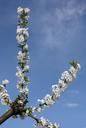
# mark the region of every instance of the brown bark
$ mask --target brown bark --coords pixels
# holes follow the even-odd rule
[[[10,109],[1,116],[0,117],[0,125],[12,116],[14,112],[12,108]]]
[[[0,117],[0,126],[2,124],[8,119],[12,116],[15,115],[21,114],[21,112],[25,112],[27,110],[25,109],[20,109],[22,110],[17,109],[17,110],[12,108],[10,109],[1,116]],[[34,117],[32,114],[28,114],[28,116],[35,120],[37,123],[39,121],[38,118]],[[16,111],[15,112],[15,110],[16,110]]]

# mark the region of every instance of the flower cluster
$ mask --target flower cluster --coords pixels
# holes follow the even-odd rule
[[[35,125],[35,127],[44,128],[60,128],[59,124],[54,123],[54,124],[49,121],[49,120],[42,117],[39,119],[38,119]]]
[[[62,92],[66,91],[65,90],[69,85],[76,77],[77,73],[78,72],[80,68],[80,64],[75,61],[72,61],[74,62],[70,65],[72,65],[68,71],[64,71],[62,74],[61,79],[59,79],[58,84],[52,85],[52,95],[47,94],[44,98],[40,100],[41,99],[38,99],[39,105],[37,107],[33,107],[33,112],[38,111],[36,112],[40,112],[47,107],[51,106],[52,105],[56,102],[57,98],[58,100]]]
[[[18,52],[17,57],[18,61],[18,65],[16,75],[18,78],[18,82],[17,87],[20,93],[20,96],[22,100],[21,102],[24,102],[25,100],[28,96],[29,89],[28,91],[29,78],[27,76],[28,71],[29,73],[29,68],[28,63],[30,59],[29,56],[29,50],[28,46],[27,41],[29,37],[28,28],[28,20],[29,16],[28,15],[30,10],[28,8],[24,8],[18,7],[17,11],[18,15],[18,19],[20,20],[18,20],[17,33],[16,31],[17,35],[16,37],[18,44],[18,46],[22,49]]]
[[[24,114],[24,116],[29,116],[33,118],[36,122],[37,123],[33,126],[40,128],[60,128],[60,125],[55,123],[54,124],[49,121],[49,120],[42,117],[38,118],[37,117],[36,115],[32,115],[32,107],[28,107],[30,108],[27,108]]]
[[[3,80],[1,85],[0,83],[0,92],[1,104],[5,105],[9,105],[10,107],[10,105],[12,101],[11,102],[8,92],[7,94],[6,85],[10,82],[8,80]]]

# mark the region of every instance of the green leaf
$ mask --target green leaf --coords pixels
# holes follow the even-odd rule
[[[70,61],[69,64],[73,66],[75,68],[77,68],[77,65],[78,61],[74,60]]]

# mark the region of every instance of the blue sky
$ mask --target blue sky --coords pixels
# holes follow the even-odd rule
[[[9,79],[10,83],[8,87],[8,91],[13,100],[17,97],[18,92],[16,88],[16,84],[17,80],[15,75],[16,71],[17,61],[16,57],[18,49],[17,47],[16,36],[17,14],[16,10],[18,6],[27,7],[31,8],[29,29],[30,37],[28,42],[30,49],[30,59],[31,57],[30,67],[31,67],[29,75],[31,82],[30,87],[29,85],[30,90],[29,105],[33,105],[37,104],[37,99],[44,97],[47,93],[51,93],[51,88],[52,84],[56,84],[61,75],[61,73],[69,68],[69,64],[68,64],[70,60],[75,59],[79,61],[81,65],[81,69],[76,79],[60,98],[58,102],[53,106],[51,108],[47,109],[39,115],[49,119],[50,121],[60,123],[62,128],[86,128],[86,88],[85,84],[86,78],[86,56],[85,58],[86,50],[86,0],[30,0],[32,1],[26,0],[0,0],[0,82],[4,79]],[[33,127],[34,121],[28,118],[24,120],[10,118],[9,120],[4,123],[1,127],[4,128],[10,128],[14,127],[19,128],[19,127],[24,128],[29,126],[31,128]],[[0,115],[9,108],[0,105]]]

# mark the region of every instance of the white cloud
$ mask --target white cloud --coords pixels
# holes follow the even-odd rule
[[[59,22],[69,20],[74,20],[74,18],[78,18],[76,17],[83,15],[81,14],[86,13],[86,5],[84,4],[82,4],[75,1],[77,0],[73,1],[74,0],[70,1],[67,1],[66,5],[59,8],[56,8],[56,13],[55,11],[57,18],[57,19]]]
[[[71,95],[78,95],[79,94],[79,90],[68,90],[67,93]]]
[[[58,4],[56,9],[55,7],[54,9],[53,4],[50,11],[45,11],[43,15],[40,16],[40,18],[42,26],[42,31],[40,28],[40,32],[43,32],[43,42],[42,44],[47,48],[48,48],[52,49],[57,48],[61,50],[61,49],[65,49],[68,45],[68,48],[69,46],[70,48],[74,41],[75,44],[74,40],[74,36],[75,38],[78,31],[79,31],[82,24],[79,19],[79,17],[83,15],[85,12],[86,14],[86,6],[83,2],[81,3],[80,3],[76,0],[69,0],[71,1],[67,0],[69,1],[62,1],[66,4],[63,4],[59,0],[59,3],[61,3],[58,7]]]
[[[72,103],[68,103],[64,104],[67,106],[65,107],[71,108],[75,108],[79,106],[79,104],[77,103],[70,102]]]

